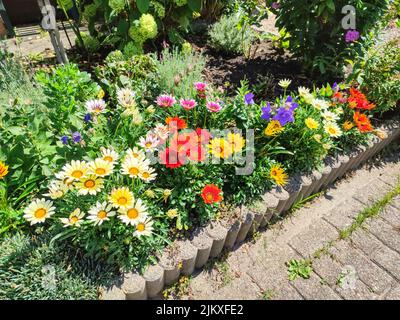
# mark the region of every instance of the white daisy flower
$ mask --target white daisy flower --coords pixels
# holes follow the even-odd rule
[[[330,111],[326,110],[323,112],[322,113],[322,117],[328,122],[334,122],[339,119],[339,116],[336,114]]]
[[[106,161],[110,162],[114,164],[118,161],[119,157],[118,153],[115,151],[113,147],[106,148],[102,147],[101,146],[100,151],[102,155],[102,159]]]
[[[86,108],[89,113],[97,114],[101,114],[105,112],[106,105],[104,100],[100,99],[96,99],[98,100],[91,100],[86,102]]]
[[[141,161],[145,160],[146,156],[144,152],[140,149],[136,147],[132,147],[134,148],[129,148],[126,152],[126,157],[131,157],[137,159]]]
[[[332,137],[336,138],[341,136],[342,135],[342,131],[336,123],[329,123],[329,122],[325,124],[324,128],[325,132],[329,134]]]
[[[321,99],[314,99],[312,103],[312,106],[318,110],[323,110],[328,109],[330,105],[329,102],[326,101]]]
[[[102,202],[104,203],[97,202],[95,206],[91,208],[88,212],[89,215],[88,218],[94,225],[101,225],[104,221],[108,221],[110,216],[111,217],[113,216],[117,213],[111,209],[113,209],[112,205],[107,203],[108,202]]]
[[[68,178],[74,180],[78,180],[86,177],[88,173],[88,167],[86,161],[72,160],[71,162],[63,166],[61,173],[60,172],[59,177],[63,177],[63,179]]]
[[[111,174],[112,174],[114,166],[112,162],[107,161],[101,158],[98,158],[88,164],[89,172],[87,173],[101,177],[105,177]]]
[[[79,208],[77,208],[70,214],[68,218],[60,218],[60,220],[64,225],[64,227],[74,226],[79,227],[83,221],[83,219],[85,215],[84,211],[83,213]]]
[[[127,225],[135,225],[148,216],[147,208],[145,204],[144,205],[141,199],[137,199],[133,206],[125,208],[121,208],[117,211],[121,214],[118,216],[121,221]]]
[[[145,137],[140,137],[138,145],[147,151],[154,151],[157,147],[158,146],[160,141],[156,136],[152,134],[149,134]]]
[[[289,87],[292,82],[291,80],[287,79],[283,79],[279,81],[278,85],[283,88],[286,89]]]
[[[149,161],[147,160],[140,159],[131,157],[127,157],[124,161],[121,166],[121,173],[125,175],[129,175],[129,177],[134,178],[139,177],[140,173],[144,171],[149,164]]]
[[[51,182],[48,188],[48,193],[44,194],[44,196],[48,197],[54,200],[57,199],[61,198],[67,193],[70,188],[71,187],[65,184],[61,181],[57,180]]]
[[[79,196],[80,195],[95,195],[103,189],[104,185],[104,180],[94,175],[90,175],[86,178],[84,178],[80,180],[81,181],[75,183],[75,187],[77,188]]]
[[[169,133],[168,126],[159,123],[159,124],[156,125],[153,131],[156,136],[162,141],[164,141],[168,139]]]
[[[123,88],[125,89],[119,89],[117,92],[117,97],[118,103],[122,106],[126,108],[131,107],[136,105],[136,103],[135,99],[136,95],[135,92],[129,89]]]
[[[157,174],[155,173],[155,169],[148,166],[147,166],[141,170],[139,174],[140,179],[146,182],[150,182],[156,179]]]
[[[301,86],[302,87],[298,87],[298,91],[300,96],[302,97],[306,96],[310,94],[310,89],[306,88]]]
[[[136,229],[133,234],[133,236],[140,238],[142,236],[149,236],[152,234],[153,230],[153,222],[151,219],[147,218],[148,219],[142,219],[135,225]]]
[[[27,208],[25,208],[23,217],[32,225],[45,222],[45,220],[55,213],[55,208],[52,201],[43,199],[36,199],[31,202]]]

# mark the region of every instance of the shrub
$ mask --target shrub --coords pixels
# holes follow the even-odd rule
[[[356,42],[346,42],[345,38],[348,31],[344,30],[341,22],[344,16],[341,12],[343,7],[347,5],[352,5],[356,10],[356,27],[361,36],[364,37],[374,29],[379,24],[378,22],[385,12],[388,7],[388,0],[344,0],[336,1],[330,0],[326,1],[314,0],[287,0],[283,1],[279,1],[279,9],[273,10],[277,15],[276,25],[280,28],[285,28],[289,35],[290,45],[289,49],[298,57],[302,59],[306,67],[310,70],[317,70],[323,74],[341,74],[343,66],[347,59],[353,58],[358,45]]]
[[[359,84],[361,90],[365,92],[371,101],[375,103],[377,107],[372,110],[373,113],[383,113],[399,106],[400,96],[400,37],[389,42],[380,44],[375,46],[371,45],[364,49],[365,53],[354,65],[352,73],[347,80],[350,82],[355,82]]]
[[[227,53],[243,54],[250,47],[252,42],[254,38],[251,29],[248,27],[241,30],[238,28],[239,18],[235,16],[231,15],[232,16],[224,16],[210,28],[209,33],[210,41],[210,45],[217,50]]]
[[[204,56],[188,51],[185,53],[180,52],[178,48],[175,48],[171,50],[165,49],[162,53],[160,58],[156,60],[156,62],[158,73],[158,82],[160,90],[164,92],[172,93],[180,98],[184,98],[193,96],[195,91],[193,83],[202,79],[202,73],[205,67],[206,62]]]

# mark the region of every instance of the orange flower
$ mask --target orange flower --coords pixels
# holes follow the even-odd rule
[[[0,180],[4,178],[8,173],[8,171],[9,173],[8,168],[10,168],[1,161],[0,162]]]
[[[362,114],[357,111],[356,111],[353,117],[353,119],[356,125],[360,132],[371,132],[373,129],[369,118],[364,114]]]
[[[220,202],[222,201],[221,190],[216,185],[212,184],[208,184],[203,188],[201,196],[206,204],[210,204]]]
[[[353,88],[350,88],[350,97],[348,98],[349,106],[349,107],[353,109],[355,108],[363,110],[370,110],[374,108],[375,108],[375,104],[369,103],[365,95],[358,90]]]
[[[165,123],[169,126],[171,131],[174,131],[187,128],[187,123],[182,119],[178,117],[167,117]]]

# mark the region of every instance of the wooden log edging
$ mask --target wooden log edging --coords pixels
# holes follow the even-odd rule
[[[103,289],[101,300],[141,300],[158,297],[165,286],[176,283],[181,275],[189,276],[197,269],[201,268],[211,259],[218,257],[224,249],[231,250],[260,228],[265,228],[274,215],[278,216],[286,212],[296,202],[318,192],[351,170],[359,166],[378,153],[389,144],[400,137],[400,121],[391,121],[382,126],[382,130],[387,134],[386,138],[380,139],[372,138],[368,145],[354,148],[349,152],[335,157],[328,157],[323,168],[306,175],[299,174],[292,177],[285,188],[277,187],[263,195],[262,199],[256,208],[241,206],[238,218],[233,221],[210,222],[207,226],[199,229],[192,239],[180,240],[175,244],[178,255],[174,258],[169,254],[162,255],[158,264],[150,267],[141,275],[135,272],[127,273],[113,285]]]

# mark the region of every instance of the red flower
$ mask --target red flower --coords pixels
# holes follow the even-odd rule
[[[210,204],[220,202],[222,201],[221,190],[216,185],[212,184],[208,184],[203,188],[201,196],[206,204]]]
[[[350,88],[350,96],[348,99],[349,104],[350,108],[355,108],[363,110],[370,110],[374,108],[375,108],[375,104],[369,103],[365,95],[358,90],[353,88]]]
[[[353,117],[353,119],[356,125],[360,132],[371,132],[373,129],[369,119],[366,115],[361,113],[358,111],[356,111]]]
[[[173,169],[178,168],[184,165],[185,163],[184,159],[182,159],[182,155],[177,152],[177,151],[170,148],[166,148],[165,150],[161,151],[159,155],[160,163],[165,164],[166,167],[169,168]]]
[[[182,119],[178,117],[167,117],[165,123],[170,127],[170,131],[175,131],[187,128],[187,123]]]

